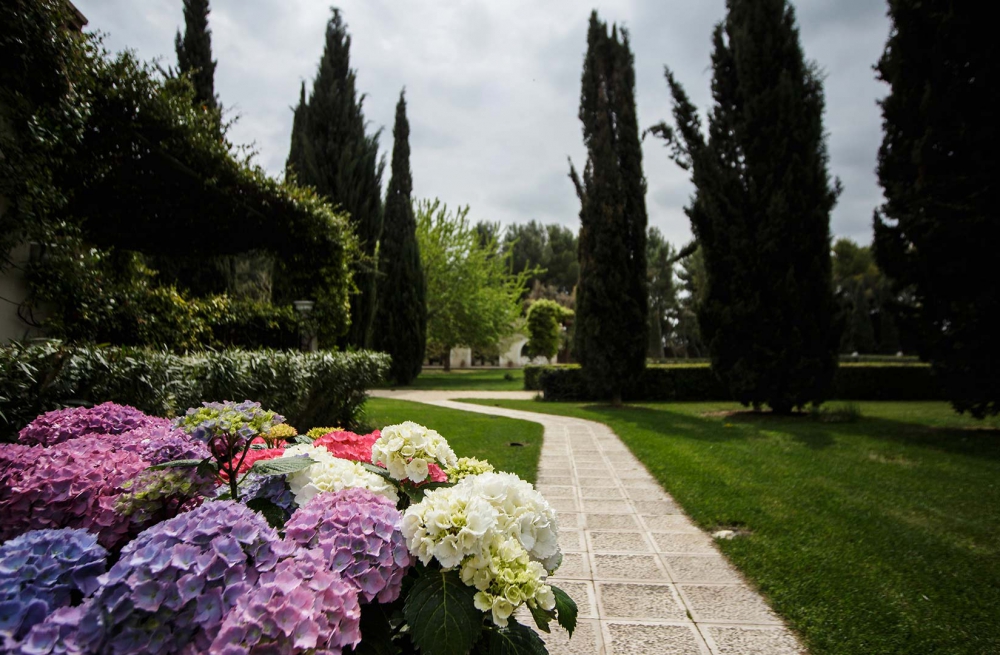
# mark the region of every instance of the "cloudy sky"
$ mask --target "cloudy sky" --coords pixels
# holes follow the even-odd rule
[[[578,227],[578,203],[568,176],[567,156],[580,168],[585,160],[578,111],[580,79],[590,5],[569,0],[339,0],[352,39],[352,60],[372,131],[383,127],[382,150],[391,153],[394,107],[401,88],[407,87],[415,197],[437,197],[451,205],[471,205],[470,217],[510,224],[534,219]],[[216,90],[223,105],[239,119],[230,136],[237,143],[255,144],[260,164],[276,177],[283,172],[295,104],[302,79],[309,90],[322,51],[329,0],[213,0],[210,23],[216,60]],[[826,73],[827,118],[832,171],[846,187],[832,218],[832,233],[870,243],[872,209],[882,201],[874,170],[881,133],[877,100],[887,92],[871,72],[889,32],[885,3],[878,0],[800,0],[796,4],[804,50]],[[668,64],[703,111],[709,103],[711,29],[724,16],[724,0],[602,0],[597,7],[601,18],[629,28],[636,61],[638,115],[641,128],[670,117],[670,103],[662,72]],[[175,65],[174,34],[183,25],[182,0],[73,0],[89,20],[88,30],[103,32],[109,50],[133,49],[144,59]],[[692,191],[688,175],[669,160],[661,141],[649,137],[644,144],[644,168],[648,183],[647,203],[650,220],[676,245],[690,240],[690,228],[682,209]]]

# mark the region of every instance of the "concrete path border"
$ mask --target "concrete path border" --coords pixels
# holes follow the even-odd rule
[[[551,655],[806,655],[806,651],[765,602],[718,551],[712,538],[694,524],[608,426],[587,420],[454,402],[455,398],[532,399],[534,392],[439,391],[377,390],[372,395],[542,423],[544,429],[537,486],[558,512],[564,563],[551,580],[575,598],[580,610],[578,627],[571,640],[557,627],[551,635],[542,634]],[[533,626],[529,615],[521,621]]]

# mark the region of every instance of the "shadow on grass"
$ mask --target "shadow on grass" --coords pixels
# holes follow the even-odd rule
[[[688,439],[706,442],[727,442],[766,438],[769,433],[780,432],[813,450],[823,450],[834,445],[838,438],[863,437],[904,445],[993,460],[1000,460],[1000,431],[936,427],[913,422],[876,417],[859,417],[856,421],[830,423],[821,421],[806,413],[787,415],[750,411],[707,417],[666,407],[658,408],[630,405],[618,408],[610,405],[590,404],[581,407],[599,421],[618,421],[643,430],[661,433],[664,438]]]

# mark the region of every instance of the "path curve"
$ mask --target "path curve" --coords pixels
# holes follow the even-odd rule
[[[454,409],[530,421],[543,425],[543,439],[536,487],[558,512],[564,562],[551,581],[567,591],[579,604],[579,625],[571,641],[556,627],[551,635],[542,634],[552,655],[645,655],[803,655],[807,652],[762,599],[718,551],[711,537],[696,527],[607,425],[581,419],[455,402],[457,398],[506,399],[532,399],[534,392],[376,390],[371,396],[418,402]],[[521,622],[534,625],[528,616]]]

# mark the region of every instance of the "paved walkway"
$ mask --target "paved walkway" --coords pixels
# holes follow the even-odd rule
[[[531,392],[411,391],[375,391],[371,395],[426,403],[449,408],[527,420],[542,424],[544,431],[537,486],[558,513],[564,562],[551,580],[577,600],[580,621],[571,641],[558,627],[551,635],[542,634],[552,655],[622,655],[792,655],[806,652],[762,599],[718,552],[711,537],[696,527],[614,433],[604,424],[578,419],[453,402],[453,398],[531,399]],[[521,621],[533,626],[530,616]]]

